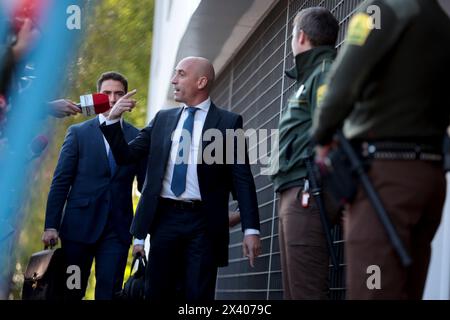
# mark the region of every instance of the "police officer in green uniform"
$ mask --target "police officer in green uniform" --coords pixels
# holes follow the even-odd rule
[[[321,223],[318,207],[310,193],[305,160],[311,156],[312,150],[310,146],[310,131],[312,124],[312,117],[317,104],[321,99],[324,88],[325,77],[336,55],[335,44],[337,39],[339,26],[337,20],[327,9],[320,7],[315,7],[301,10],[295,18],[293,24],[292,49],[295,60],[295,67],[287,72],[287,76],[296,79],[295,91],[288,101],[288,105],[282,113],[279,125],[279,145],[278,170],[272,177],[274,188],[279,194],[279,237],[284,295],[284,299],[327,299],[329,288],[328,282],[329,260],[326,242]]]
[[[450,34],[449,1],[427,0],[374,0],[365,2],[351,20],[345,44],[332,69],[324,98],[315,115],[313,129],[313,138],[321,147],[317,151],[319,158],[326,155],[334,132],[343,125],[344,134],[367,161],[369,166],[368,173],[398,233],[413,261],[411,266],[403,267],[364,191],[359,187],[356,197],[344,218],[344,232],[347,269],[347,298],[352,299],[421,299],[425,283],[431,252],[431,242],[439,225],[445,196],[446,184],[442,163],[442,141],[449,123],[450,107],[450,76]]]

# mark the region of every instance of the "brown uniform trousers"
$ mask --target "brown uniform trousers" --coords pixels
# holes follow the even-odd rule
[[[344,226],[347,290],[347,299],[422,299],[431,253],[431,242],[439,225],[446,192],[446,182],[441,163],[437,162],[393,160],[374,160],[369,171],[369,176],[381,199],[398,233],[413,261],[413,265],[408,268],[403,267],[364,191],[360,186],[355,201],[344,214]],[[367,283],[373,272],[366,269],[373,264],[380,268],[380,289],[369,289]]]
[[[328,277],[329,271],[329,255],[317,205],[311,194],[308,208],[303,208],[301,204],[301,200],[298,196],[302,188],[298,187],[294,187],[280,192],[279,209],[279,221],[278,225],[281,260],[283,289],[284,289],[284,299],[289,300],[302,300],[306,299],[319,300],[328,299],[329,285]],[[335,223],[336,217],[334,214],[331,218],[331,223]]]

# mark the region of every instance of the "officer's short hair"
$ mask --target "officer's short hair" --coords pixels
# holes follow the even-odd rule
[[[335,46],[337,40],[339,28],[339,23],[333,15],[328,9],[321,7],[313,7],[304,9],[299,12],[294,19],[293,24],[296,33],[299,33],[301,29],[308,37],[312,46],[317,47],[317,46],[328,45]]]
[[[124,88],[126,94],[128,90],[128,81],[125,76],[124,77],[121,73],[114,71],[109,71],[102,74],[97,81],[97,91],[99,92],[101,88],[102,83],[107,80],[113,80],[121,82]]]

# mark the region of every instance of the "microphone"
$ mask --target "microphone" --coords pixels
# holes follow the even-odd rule
[[[76,105],[81,109],[83,115],[90,116],[96,114],[104,113],[110,109],[110,105],[108,95],[100,93],[96,93],[90,94],[80,96],[80,103]]]
[[[49,142],[47,137],[44,135],[39,135],[34,138],[30,144],[29,148],[31,152],[30,151],[30,155],[28,159],[29,162],[38,157],[39,157],[46,148]]]

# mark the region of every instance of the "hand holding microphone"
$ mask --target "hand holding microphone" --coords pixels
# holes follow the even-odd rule
[[[80,96],[80,103],[74,103],[73,101],[66,99],[61,99],[52,101],[48,103],[49,109],[49,113],[53,116],[58,118],[62,118],[68,116],[75,115],[81,113],[85,116],[90,116],[106,112],[110,109],[110,105],[108,95],[101,93],[95,93],[91,94]]]
[[[61,99],[49,102],[49,113],[53,116],[58,118],[62,118],[67,116],[76,115],[77,113],[81,113],[85,116],[89,116],[106,112],[110,109],[110,107],[108,95],[101,93],[95,93],[91,94],[80,96],[80,103],[75,103],[67,99]]]
[[[120,119],[121,115],[126,111],[130,111],[134,108],[136,104],[136,100],[129,98],[136,94],[137,90],[135,89],[126,94],[118,100],[111,110],[109,116],[108,115],[108,120],[113,120]]]
[[[49,110],[49,114],[57,118],[62,118],[68,116],[75,115],[82,112],[80,107],[77,106],[77,104],[69,100],[65,99],[58,99],[60,100],[55,100],[48,103]]]
[[[77,104],[67,99],[60,99],[49,102],[49,112],[53,117],[62,118],[67,116],[76,115],[77,113],[81,113],[85,116],[90,116],[107,112],[110,108],[110,104],[108,95],[101,93],[94,93],[80,96],[80,103]],[[136,104],[136,100],[130,98],[137,92],[136,89],[126,94],[117,101],[110,113],[109,118],[110,120],[119,119],[123,112],[132,110]]]

